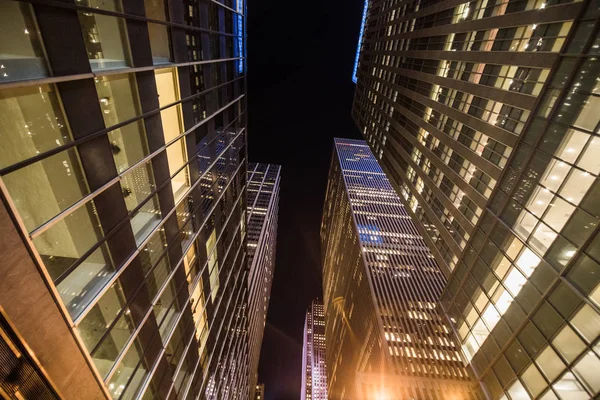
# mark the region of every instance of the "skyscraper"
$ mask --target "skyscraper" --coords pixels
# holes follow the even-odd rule
[[[365,141],[335,139],[321,229],[326,340],[329,396],[334,399],[408,399],[413,398],[436,399],[477,399],[478,395],[461,358],[458,344],[438,311],[437,305],[446,280]]]
[[[279,196],[280,166],[267,164],[257,164],[249,163],[248,168],[247,201],[248,207],[248,223],[247,227],[248,235],[248,263],[250,270],[248,279],[249,295],[249,330],[250,388],[255,388],[257,381],[258,367],[272,284],[275,262]]]
[[[306,314],[303,335],[302,371],[301,400],[328,400],[326,358],[325,335],[325,318],[323,304],[318,300],[314,300],[308,309]]]
[[[449,280],[441,302],[466,356],[488,398],[538,398],[585,399],[597,396],[600,389],[598,339],[600,332],[600,301],[598,293],[600,262],[598,226],[600,210],[598,111],[600,103],[598,84],[598,2],[516,1],[455,3],[447,0],[414,2],[402,5],[392,1],[370,1],[360,58],[353,116],[403,201]]]
[[[29,349],[56,393],[63,399],[200,398],[248,398],[248,308],[246,228],[245,45],[244,1],[126,1],[26,2],[1,0],[0,27],[3,37],[0,47],[0,230],[0,306]]]

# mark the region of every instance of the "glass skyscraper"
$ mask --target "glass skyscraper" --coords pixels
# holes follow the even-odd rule
[[[321,301],[315,299],[309,307],[306,314],[303,335],[303,341],[301,387],[301,400],[328,400],[326,358],[325,335],[325,320],[324,307]]]
[[[123,1],[24,2],[0,0],[0,198],[0,305],[19,336],[36,357],[31,359],[62,399],[225,399],[248,399],[248,283],[246,235],[245,1],[241,0]]]
[[[248,265],[250,270],[248,279],[249,295],[249,331],[250,387],[252,392],[256,386],[259,362],[274,272],[275,262],[279,198],[280,166],[268,164],[259,164],[249,163],[248,168],[247,201],[248,207],[247,241],[248,245]]]
[[[600,237],[597,232],[600,215],[600,147],[599,33],[599,1],[482,1],[463,2],[418,0],[407,3],[386,0],[369,2],[359,64],[353,116],[401,198],[449,280],[443,296],[443,308],[488,399],[586,399],[598,396],[600,389],[600,295]]]
[[[438,301],[447,281],[365,141],[335,139],[321,229],[328,382],[329,397],[336,399],[478,399],[478,392],[461,358],[459,345],[439,312]]]

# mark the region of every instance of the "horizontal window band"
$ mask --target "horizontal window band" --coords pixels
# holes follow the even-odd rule
[[[0,170],[0,176],[10,173],[39,161],[97,138],[103,135],[143,119],[157,114],[169,108],[186,102],[207,94],[216,89],[219,89],[229,84],[231,84],[243,78],[243,76],[218,85],[170,104],[152,111],[147,112],[135,117],[90,134],[35,156],[6,167]],[[219,112],[217,112],[206,118],[191,129],[195,129],[205,121],[211,118]],[[235,101],[246,95],[242,94]]]

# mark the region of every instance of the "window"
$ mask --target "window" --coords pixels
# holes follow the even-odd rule
[[[584,304],[584,306],[572,317],[571,322],[577,331],[589,342],[593,342],[600,334],[600,316],[597,312],[593,310],[591,306]]]
[[[135,328],[128,309],[123,310],[125,303],[125,299],[120,284],[116,281],[98,301],[81,322],[77,328],[82,339],[88,350],[92,355],[92,359],[103,378],[113,365],[117,357],[128,341]],[[110,327],[110,333],[105,337],[106,332]],[[117,317],[120,318],[113,324]]]
[[[110,127],[117,124],[128,120],[137,116],[141,113],[141,109],[139,105],[137,87],[134,74],[120,74],[114,75],[103,76],[95,78],[95,83],[98,97],[106,127]]]
[[[171,58],[169,36],[169,31],[167,25],[152,23],[148,23],[148,29],[153,62],[154,65],[166,64],[171,62]],[[167,21],[165,2],[164,0],[144,0],[147,18],[162,21]]]
[[[573,368],[575,373],[587,387],[590,392],[594,394],[600,391],[600,374],[597,372],[600,371],[600,361],[595,353],[590,350]]]
[[[569,363],[571,362],[582,352],[585,347],[584,343],[568,325],[565,325],[562,329],[557,335],[552,342],[559,352]]]
[[[172,188],[176,201],[180,199],[190,185],[187,165],[184,167],[187,162],[187,154],[185,137],[167,146],[167,154],[169,169],[171,176],[175,176],[171,181]],[[173,103],[179,100],[179,85],[175,69],[160,69],[155,72],[156,84],[159,97],[160,107],[164,107]],[[183,133],[183,126],[181,118],[181,105],[177,104],[161,111],[161,117],[163,128],[164,140],[166,144],[172,141]]]
[[[147,201],[131,218],[130,222],[135,238],[137,246],[139,247],[161,221],[161,214],[158,197],[159,196],[155,195]]]
[[[33,79],[48,76],[48,71],[44,57],[42,45],[30,4],[23,2],[0,0],[0,35],[1,39],[0,44],[0,83],[14,81]]]
[[[57,289],[61,297],[73,319],[77,317],[105,286],[114,274],[114,269],[107,246],[104,242],[103,244],[84,260],[71,272],[62,280],[57,285]]]
[[[35,229],[69,207],[89,193],[77,152],[74,148],[72,148],[17,170],[2,177],[10,195],[28,231]]]
[[[54,86],[48,85],[40,85],[21,88],[7,89],[0,90],[0,132],[2,132],[2,146],[0,146],[0,168],[6,167],[71,142],[71,136],[61,106],[59,98]],[[0,20],[3,18],[2,9],[5,3],[19,4],[19,2],[8,2],[0,1]],[[8,42],[3,40],[0,47]],[[4,62],[0,60],[0,65]],[[2,72],[0,67],[0,77]]]
[[[147,373],[147,370],[141,357],[142,352],[139,348],[141,347],[136,339],[129,349],[116,369],[107,385],[111,394],[113,399],[130,399],[134,398],[134,394],[142,383]]]
[[[536,359],[536,363],[547,378],[551,381],[555,379],[565,368],[564,364],[559,357],[549,345],[545,350],[540,353]]]
[[[118,173],[121,173],[136,163],[149,154],[146,139],[146,135],[143,120],[138,120],[107,133],[113,157]]]
[[[79,16],[83,37],[92,71],[120,68],[131,66],[128,40],[125,20],[111,16],[86,12],[80,12]]]
[[[47,270],[54,281],[59,279],[70,272],[71,266],[76,262],[104,236],[97,214],[94,202],[90,202],[78,208],[33,239],[34,244]]]
[[[219,276],[218,253],[216,243],[216,232],[214,227],[206,243],[206,251],[208,255],[208,270],[210,279],[211,297],[213,303],[216,299],[217,293],[220,285],[219,280]]]
[[[520,377],[528,390],[534,398],[542,392],[547,386],[546,382],[534,364],[531,364]]]
[[[560,380],[556,382],[553,386],[554,389],[562,399],[575,400],[588,400],[590,397],[581,384],[575,377],[572,373],[569,372],[562,376]]]

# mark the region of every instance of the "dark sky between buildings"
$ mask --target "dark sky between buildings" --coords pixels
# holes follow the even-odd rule
[[[259,381],[265,383],[266,400],[300,399],[302,336],[305,310],[313,298],[322,297],[319,230],[328,170],[334,137],[361,138],[350,116],[354,87],[351,78],[364,0],[329,0],[286,2],[279,0],[248,0],[248,123],[249,161],[282,164],[280,203],[276,266],[259,370]]]

